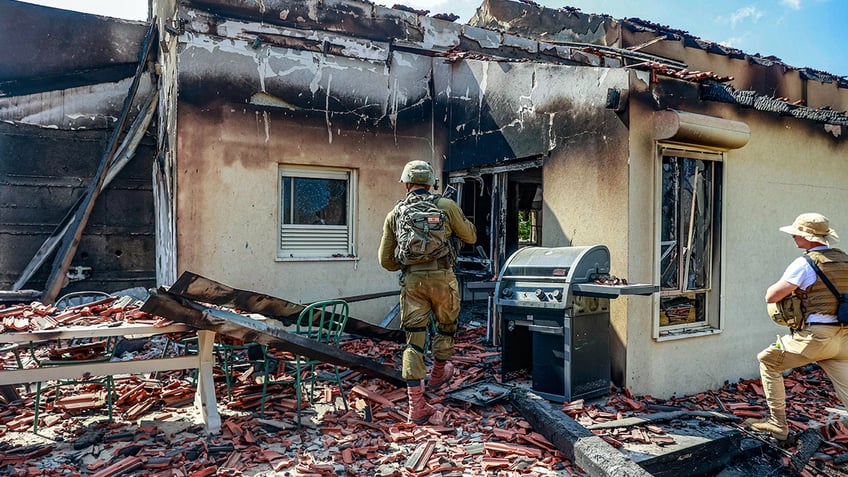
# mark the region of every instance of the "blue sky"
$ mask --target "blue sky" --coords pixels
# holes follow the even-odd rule
[[[535,0],[538,4],[554,8],[565,6],[576,7],[586,13],[602,13],[618,18],[636,17],[675,29],[686,31],[695,36],[737,48],[747,53],[781,58],[787,64],[798,67],[809,67],[842,76],[848,76],[848,50],[844,32],[848,23],[848,0],[763,0],[757,1],[717,0]],[[122,18],[145,20],[147,13],[147,0],[25,0],[29,2]],[[473,14],[482,0],[379,0],[374,3],[389,5],[401,4],[435,13],[454,13],[460,16],[459,22],[466,22]]]

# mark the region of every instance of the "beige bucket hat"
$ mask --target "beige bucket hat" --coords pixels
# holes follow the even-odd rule
[[[792,225],[785,226],[778,229],[781,231],[793,235],[800,236],[810,241],[822,243],[828,245],[833,241],[838,241],[839,237],[835,230],[831,229],[829,225],[829,219],[823,215],[818,213],[803,213],[796,218]]]

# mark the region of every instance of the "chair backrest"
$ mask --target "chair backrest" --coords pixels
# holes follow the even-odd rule
[[[57,299],[54,305],[58,309],[63,310],[67,308],[95,302],[107,298],[112,297],[112,295],[106,292],[98,291],[78,291],[74,292],[68,293]]]
[[[342,335],[348,319],[349,308],[347,303],[343,300],[336,299],[316,302],[309,305],[301,311],[298,317],[296,332],[326,344],[337,346]]]

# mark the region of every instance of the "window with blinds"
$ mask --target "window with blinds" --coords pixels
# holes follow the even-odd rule
[[[299,167],[285,165],[279,167],[279,180],[280,200],[279,204],[280,234],[278,259],[291,259],[352,258],[355,254],[353,246],[353,217],[355,202],[355,171],[331,168]]]

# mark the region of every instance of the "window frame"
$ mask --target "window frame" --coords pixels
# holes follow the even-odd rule
[[[655,181],[655,192],[657,199],[655,203],[655,234],[654,245],[655,249],[654,272],[655,279],[661,288],[654,300],[653,339],[661,341],[717,334],[722,332],[723,321],[721,318],[723,305],[721,298],[724,240],[724,185],[726,170],[726,155],[724,151],[718,151],[705,148],[689,147],[676,144],[672,145],[659,143],[657,149]],[[662,290],[662,272],[663,254],[667,252],[662,241],[663,223],[663,162],[665,157],[675,157],[713,162],[713,193],[711,210],[712,218],[709,261],[709,275],[704,288],[693,289],[687,293],[694,295],[703,294],[705,301],[705,320],[701,322],[661,325],[661,302],[664,298],[687,295],[685,283],[678,283],[678,290]]]
[[[357,171],[353,169],[332,167],[279,164],[278,168],[276,261],[333,261],[358,260],[355,249],[357,205]],[[284,196],[285,186],[283,181],[287,178],[323,179],[332,180],[345,180],[347,184],[347,198],[346,225],[322,225],[288,224],[284,223],[285,215],[291,212],[284,209],[285,200]],[[301,246],[294,251],[287,245],[287,241],[292,240],[292,234],[296,233],[302,237],[313,231],[318,237],[314,237],[316,247],[312,248]],[[343,231],[347,234],[346,249],[338,248],[334,250],[332,241],[321,241],[320,234],[337,235]]]

